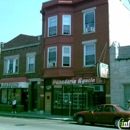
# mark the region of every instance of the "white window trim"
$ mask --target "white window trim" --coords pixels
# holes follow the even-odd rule
[[[36,52],[31,52],[33,53],[26,53],[26,73],[35,73],[35,69],[36,59]],[[29,66],[28,61],[29,57],[34,57],[34,71],[29,71],[29,67],[28,64]]]
[[[71,46],[62,46],[62,67],[71,67],[71,51]],[[70,65],[68,66],[63,66],[63,57],[66,56],[67,56],[70,57],[70,62],[69,60]],[[65,55],[63,52],[65,47],[68,47],[69,48],[69,52],[70,52],[68,55]]]
[[[54,47],[48,47],[47,50],[47,68],[57,67],[57,46],[52,46]],[[49,50],[53,48],[56,48],[56,57],[55,66],[49,66],[50,62],[49,64]]]
[[[50,17],[48,19],[48,37],[52,37],[57,35],[57,27],[58,29],[57,24],[58,26],[57,18],[58,20],[57,16],[58,15]],[[50,19],[53,19],[51,18],[56,18],[56,35],[50,36],[49,35],[49,30],[50,24],[49,26],[50,22],[49,23]]]
[[[90,65],[85,65],[85,46],[88,45],[94,45],[95,51],[95,64],[96,62],[96,45],[97,39],[95,39],[93,40],[83,41],[82,44],[84,45],[83,48],[83,67],[90,67],[95,65],[96,64]]]
[[[3,73],[4,75],[9,75],[9,74],[18,74],[19,73],[19,55],[8,56],[4,57],[4,69],[3,69]],[[9,62],[10,60],[13,59],[13,70],[12,70],[12,73],[7,72],[9,71]],[[18,59],[18,72],[15,73],[15,68],[14,66],[16,63],[15,62],[16,62],[16,59]],[[7,66],[5,66],[5,60],[9,61],[7,62]],[[5,67],[6,67],[6,68]],[[6,70],[5,70],[6,69]]]
[[[67,14],[63,14],[65,15],[62,15],[62,35],[71,35],[71,15]],[[70,34],[63,34],[64,30],[64,25],[63,24],[64,20],[64,16],[68,16],[70,21],[70,25],[69,23],[70,27]]]
[[[94,8],[90,8],[88,9],[82,10],[83,16],[83,34],[87,34],[96,32],[96,22],[95,13],[96,7],[92,7]],[[94,29],[90,32],[86,32],[85,23],[84,24],[85,20],[85,14],[87,13],[91,13],[89,12],[94,12]]]

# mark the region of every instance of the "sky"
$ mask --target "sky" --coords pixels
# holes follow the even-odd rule
[[[47,1],[49,0],[0,0],[0,42],[4,42],[5,43],[11,40],[16,37],[20,34],[24,34],[33,36],[37,36],[42,34],[42,15],[40,12],[40,11],[42,7],[42,3]]]
[[[24,34],[28,35],[37,36],[42,34],[42,16],[40,12],[42,5],[42,3],[47,1],[49,0],[0,0],[0,42],[4,42],[5,43],[11,40],[16,37],[20,34]],[[130,10],[130,5],[128,1],[129,0],[123,0],[124,2],[128,7]]]

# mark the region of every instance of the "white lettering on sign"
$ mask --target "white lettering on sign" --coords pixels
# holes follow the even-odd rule
[[[86,79],[79,78],[78,80],[78,84],[79,84],[92,83],[96,82],[94,81],[96,80],[92,78]]]
[[[18,88],[18,85],[20,84],[16,83],[1,83],[1,88]]]
[[[0,83],[0,88],[28,88],[29,87],[29,83],[27,82],[13,82],[11,83]]]
[[[62,80],[54,79],[53,81],[53,85],[54,85],[57,84],[55,85],[62,84],[60,85],[65,84],[80,84],[91,83],[95,83],[96,81],[96,79],[94,78],[76,78],[72,79],[68,79]]]

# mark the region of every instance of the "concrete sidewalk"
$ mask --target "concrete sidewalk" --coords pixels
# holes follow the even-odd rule
[[[17,113],[5,112],[1,112],[0,110],[0,116],[13,117],[28,118],[33,118],[46,119],[57,120],[72,121],[73,120],[71,116],[66,116],[56,115],[52,115],[44,113],[42,114],[34,112],[23,112]]]

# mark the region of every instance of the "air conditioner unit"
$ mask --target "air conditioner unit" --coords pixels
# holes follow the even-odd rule
[[[94,91],[97,92],[103,92],[104,90],[103,85],[95,85],[94,87]]]
[[[53,63],[49,63],[48,66],[49,67],[55,67],[56,66],[56,62],[51,62]]]
[[[53,62],[52,65],[54,68],[56,66],[56,62]]]
[[[12,70],[8,70],[9,75],[10,73],[14,73],[13,72]]]
[[[93,27],[87,27],[86,30],[86,32],[92,32],[93,31]]]

